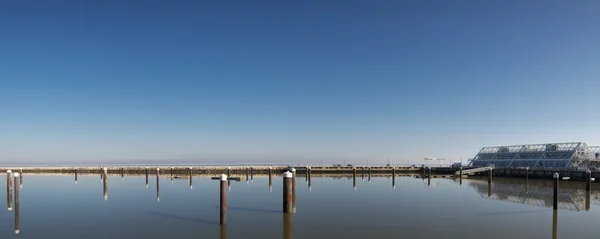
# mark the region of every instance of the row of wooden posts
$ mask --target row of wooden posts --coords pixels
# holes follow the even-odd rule
[[[15,233],[18,234],[20,229],[19,222],[19,209],[20,211],[19,202],[19,188],[22,188],[22,169],[19,170],[20,173],[13,173],[12,170],[7,170],[7,194],[8,210],[11,211],[14,209],[15,229]],[[14,208],[13,205],[13,194],[14,196]],[[14,187],[13,184],[13,177],[14,179]]]

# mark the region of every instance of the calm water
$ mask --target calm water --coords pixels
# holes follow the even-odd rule
[[[77,185],[71,175],[29,175],[25,174],[20,192],[19,235],[15,234],[15,210],[0,212],[0,238],[169,238],[175,235],[179,238],[284,238],[284,232],[291,233],[294,238],[371,238],[378,236],[401,238],[553,238],[553,216],[557,218],[556,238],[600,238],[600,191],[592,191],[588,211],[583,183],[561,182],[560,209],[553,215],[552,204],[552,182],[530,180],[526,186],[525,180],[495,178],[489,195],[486,179],[464,179],[462,184],[452,179],[432,179],[429,186],[426,180],[409,177],[396,177],[394,189],[390,177],[373,177],[370,181],[357,177],[355,190],[352,178],[312,177],[310,190],[304,177],[299,176],[297,180],[296,212],[287,217],[282,212],[282,177],[273,177],[271,191],[267,176],[255,176],[251,182],[231,182],[228,198],[228,224],[225,229],[219,226],[219,182],[206,177],[194,177],[192,189],[187,178],[172,180],[161,174],[158,193],[156,177],[151,175],[147,189],[145,176],[110,176],[107,183],[107,196],[105,201],[103,185],[99,175],[79,175]],[[6,176],[1,177],[4,190],[2,201],[6,202]]]

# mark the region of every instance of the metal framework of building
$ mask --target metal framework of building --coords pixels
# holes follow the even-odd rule
[[[568,143],[557,143],[539,144],[486,147],[482,148],[472,161],[472,166],[477,167],[512,168],[524,168],[526,167],[538,169],[563,169],[584,170],[591,169],[596,170],[600,169],[600,146],[589,146],[585,143],[581,142],[570,142]]]

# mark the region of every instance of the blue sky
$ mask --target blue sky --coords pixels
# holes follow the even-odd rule
[[[166,162],[259,162],[314,163],[322,159],[327,163],[362,163],[368,158],[370,162],[420,163],[423,157],[464,158],[473,157],[481,147],[508,144],[581,141],[600,146],[598,122],[600,95],[600,1],[299,1],[49,1],[34,0],[1,3],[0,12],[0,162]]]

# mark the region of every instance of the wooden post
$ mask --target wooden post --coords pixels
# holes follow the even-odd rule
[[[586,172],[586,192],[590,192],[591,190],[591,172],[592,171],[588,170]]]
[[[462,185],[462,176],[463,178],[462,174],[463,176],[462,171],[462,166],[460,167],[459,178],[459,184]]]
[[[191,166],[189,169],[189,176],[190,190],[193,189],[193,183],[192,185],[193,177],[193,173],[192,175],[193,169]]]
[[[227,207],[227,184],[228,178],[227,180],[227,175],[223,174],[222,173],[220,180],[220,225],[226,225],[227,223],[226,215]]]
[[[396,173],[395,173],[396,171],[394,166],[392,169],[392,188],[395,188],[396,177]]]
[[[556,210],[558,209],[558,195],[559,179],[559,175],[558,173],[554,173],[553,178],[554,176],[554,182],[553,199],[553,209]]]
[[[269,191],[272,192],[272,167],[269,167]]]
[[[18,181],[21,176],[19,173],[15,173],[14,176],[14,190],[15,216],[15,234],[19,234],[19,227],[20,229],[19,223],[20,219],[19,218],[19,187],[20,183]]]
[[[269,180],[271,180],[272,174],[272,167],[269,167],[269,171],[268,172],[269,176]]]
[[[21,167],[19,170],[19,175],[18,173],[19,177],[19,187],[22,188],[23,180],[23,170]]]
[[[291,169],[292,173],[292,212],[295,213],[296,211],[296,176],[297,178],[296,169],[294,168]]]
[[[13,191],[12,178],[13,177],[12,172],[11,170],[7,170],[7,197],[8,211],[12,211],[13,207],[12,206],[12,195]]]
[[[104,171],[103,182],[103,195],[104,201],[107,201],[107,179],[108,177],[107,172],[107,168],[104,168],[103,171]]]
[[[362,170],[362,178],[364,181],[365,172],[365,168],[363,165]]]
[[[293,191],[293,184],[292,180],[293,174],[290,172],[287,172],[283,173],[283,212],[286,213],[292,213],[293,205],[292,207]]]
[[[356,167],[353,167],[353,190],[356,191]]]
[[[157,202],[160,202],[160,198],[159,185],[159,180],[160,172],[159,174],[160,169],[158,168],[156,168],[156,194]]]

